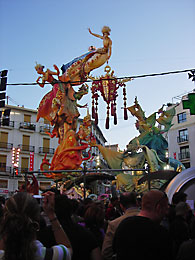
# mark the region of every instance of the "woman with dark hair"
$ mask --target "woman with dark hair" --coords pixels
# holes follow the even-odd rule
[[[7,260],[65,260],[63,259],[70,260],[71,258],[72,251],[70,242],[62,227],[58,221],[54,210],[55,206],[54,193],[52,192],[45,192],[43,200],[43,208],[49,219],[52,225],[52,229],[55,237],[56,242],[58,245],[48,249],[43,246],[40,241],[36,240],[36,233],[39,229],[40,213],[40,207],[36,199],[32,197],[32,195],[23,192],[19,192],[12,197],[7,200],[5,206],[4,210],[4,214],[1,225],[0,255],[0,259]]]
[[[71,218],[72,212],[72,201],[65,195],[56,195],[55,200],[55,210],[57,217],[67,234],[71,243],[73,250],[72,260],[102,260],[100,248],[94,236],[88,229],[81,225],[73,222]],[[48,227],[41,231],[41,236],[39,236],[40,241],[46,246],[49,247],[55,244],[55,238],[53,238],[50,227]]]
[[[99,247],[102,248],[102,246],[105,234],[104,230],[105,222],[105,210],[101,203],[92,203],[87,207],[85,212],[84,215],[84,223],[85,227],[91,231],[94,235],[97,241]]]

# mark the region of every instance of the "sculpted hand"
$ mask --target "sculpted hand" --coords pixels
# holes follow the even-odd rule
[[[57,75],[59,76],[60,72],[58,67],[56,67],[58,66],[54,64],[53,66],[56,71],[57,71]]]

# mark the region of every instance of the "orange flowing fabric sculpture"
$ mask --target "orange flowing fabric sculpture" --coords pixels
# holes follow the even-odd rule
[[[81,106],[76,102],[89,92],[87,84],[83,84],[90,72],[95,69],[101,66],[108,61],[111,55],[112,42],[109,37],[111,29],[105,25],[102,30],[102,35],[95,34],[89,29],[90,34],[103,40],[103,47],[96,49],[92,46],[90,48],[88,53],[82,55],[61,67],[62,71],[62,75],[60,75],[60,71],[56,65],[54,65],[54,72],[48,69],[44,72],[44,67],[40,64],[36,64],[35,69],[40,76],[38,77],[37,82],[41,88],[50,83],[53,89],[44,96],[39,105],[37,117],[37,122],[41,118],[48,120],[53,127],[52,133],[48,133],[51,138],[57,137],[59,144],[50,163],[45,154],[45,156],[39,169],[44,170],[44,165],[50,166],[49,170],[74,170],[78,169],[85,158],[82,157],[82,151],[86,149],[90,150],[90,142],[94,142],[94,139],[91,133],[91,127],[89,114],[85,119],[77,134],[77,125],[80,114],[77,107],[86,107],[86,105]],[[49,173],[45,173],[46,177],[57,178],[62,177],[64,174]],[[72,87],[76,85],[81,85],[77,92]]]

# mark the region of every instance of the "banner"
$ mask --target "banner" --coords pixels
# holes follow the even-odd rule
[[[32,171],[33,171],[34,167],[34,152],[30,152],[30,166],[29,170]]]

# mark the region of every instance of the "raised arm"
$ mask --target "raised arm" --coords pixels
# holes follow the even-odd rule
[[[45,80],[40,76],[41,77],[38,77],[36,81],[39,85],[39,86],[43,88],[45,84]],[[42,79],[42,82],[39,81]]]
[[[90,34],[92,34],[92,35],[101,39],[103,39],[103,36],[93,33],[92,33],[90,28],[88,28]]]
[[[57,243],[57,244],[61,244],[65,246],[66,246],[70,251],[72,255],[72,249],[71,244],[68,237],[59,222],[56,216],[55,211],[55,195],[53,192],[49,191],[43,194],[44,197],[43,202],[43,207],[44,211],[47,215],[51,223],[53,232],[54,232],[54,236]]]
[[[60,72],[58,67],[56,67],[58,66],[54,64],[53,66],[56,71],[57,72],[52,71],[48,69],[47,70],[50,75],[58,75],[59,77]]]

